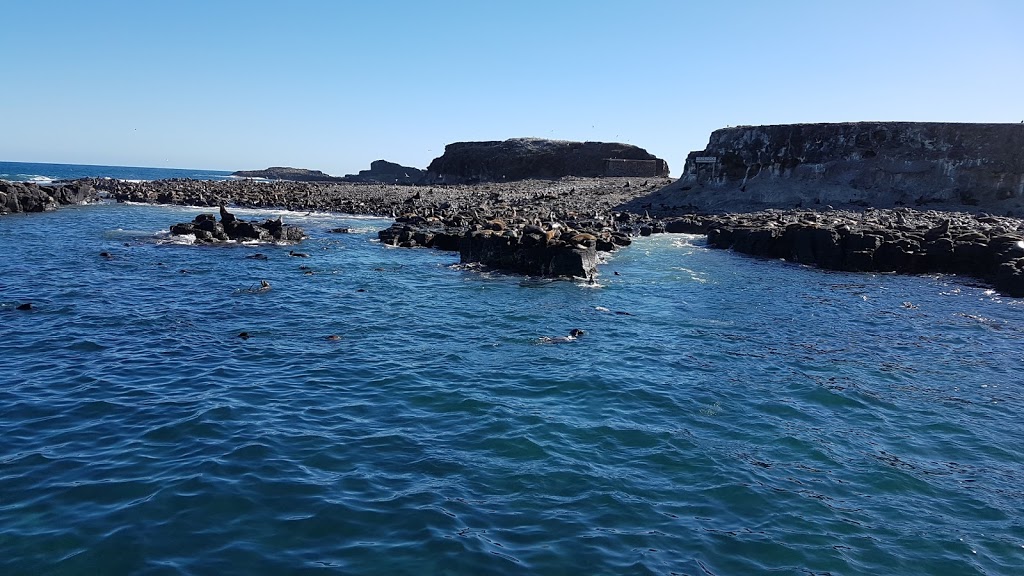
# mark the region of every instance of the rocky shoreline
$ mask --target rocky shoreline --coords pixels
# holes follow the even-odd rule
[[[773,209],[741,214],[692,214],[662,218],[637,210],[637,202],[673,182],[666,178],[572,178],[533,180],[465,185],[404,186],[376,184],[174,180],[135,182],[88,178],[49,186],[5,183],[0,191],[10,199],[12,187],[39,200],[24,204],[37,210],[54,208],[61,198],[77,204],[101,194],[122,202],[326,211],[396,218],[393,225],[377,234],[382,243],[405,248],[426,247],[460,252],[460,260],[521,274],[591,278],[597,273],[597,254],[630,245],[632,237],[663,232],[705,234],[711,247],[844,271],[911,274],[944,273],[966,276],[990,283],[1002,294],[1024,298],[1024,219],[963,212],[909,209]],[[211,218],[207,224],[192,222],[193,229],[204,225],[215,238],[220,231]]]
[[[7,214],[25,212],[43,212],[57,209],[60,205],[72,205],[90,202],[97,199],[97,192],[89,181],[76,181],[51,185],[41,185],[29,182],[11,182],[0,180],[0,214]]]
[[[1018,218],[977,215],[960,212],[919,211],[906,208],[891,209],[841,210],[768,210],[755,213],[705,216],[695,215],[671,219],[664,224],[667,232],[705,234],[709,246],[761,257],[779,259],[840,271],[912,274],[943,273],[972,277],[991,284],[1001,293],[1015,297],[1024,297],[1024,221]]]

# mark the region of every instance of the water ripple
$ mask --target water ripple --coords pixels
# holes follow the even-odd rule
[[[0,220],[8,254],[0,263],[0,523],[0,572],[13,574],[496,573],[560,574],[566,572],[681,574],[812,573],[1014,574],[1024,562],[1021,411],[1024,398],[1018,380],[1024,306],[945,277],[917,278],[827,272],[708,250],[697,237],[645,237],[604,264],[618,271],[590,290],[568,282],[534,282],[455,267],[453,255],[429,250],[389,250],[371,241],[380,221],[285,213],[311,231],[303,271],[282,245],[205,247],[161,243],[158,231],[199,211],[185,208],[106,205]],[[583,327],[587,335],[567,345],[538,342]],[[267,294],[244,291],[263,278],[274,286]],[[355,232],[341,237],[325,231],[346,224]],[[257,250],[269,256],[264,262],[244,258]],[[13,308],[26,300],[35,305],[27,314]]]

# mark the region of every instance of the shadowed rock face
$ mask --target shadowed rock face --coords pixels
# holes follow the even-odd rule
[[[429,166],[427,179],[431,182],[454,183],[533,179],[549,179],[569,176],[590,177],[609,175],[608,160],[645,161],[630,164],[628,168],[635,173],[615,173],[622,176],[668,176],[668,165],[645,150],[633,145],[617,143],[560,141],[528,138],[518,138],[504,141],[462,142],[447,145],[443,155],[433,160]]]
[[[714,131],[705,150],[689,153],[681,180],[646,201],[655,209],[687,206],[700,210],[740,211],[770,207],[789,208],[814,205],[891,207],[898,206],[919,206],[948,210],[972,209],[1019,213],[1024,212],[1024,124],[911,123],[907,122],[862,122],[850,123],[744,126]]]
[[[42,186],[32,183],[0,181],[0,214],[23,212],[39,212],[53,210],[62,205],[78,204],[96,200],[98,195],[92,185],[86,182],[72,182],[68,183]]]
[[[351,182],[369,182],[411,184],[418,183],[425,176],[425,171],[416,168],[404,166],[384,160],[377,160],[372,162],[369,170],[361,170],[357,175],[346,175],[345,180]]]

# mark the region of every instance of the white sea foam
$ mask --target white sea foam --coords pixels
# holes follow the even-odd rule
[[[688,234],[680,234],[678,238],[673,240],[671,245],[676,248],[706,247],[706,243],[704,241],[704,237],[700,235]]]
[[[165,236],[162,232],[157,239],[157,244],[167,244],[188,245],[193,245],[196,241],[196,236],[192,234],[171,235],[168,231]]]

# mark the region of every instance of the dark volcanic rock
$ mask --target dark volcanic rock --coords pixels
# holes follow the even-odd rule
[[[424,178],[426,172],[420,169],[404,166],[383,160],[377,160],[372,162],[369,170],[362,170],[356,175],[346,175],[345,180],[351,182],[360,182],[410,184],[416,184]]]
[[[650,177],[667,176],[669,171],[665,161],[657,158],[643,149],[633,145],[616,143],[560,141],[530,138],[517,138],[504,141],[464,142],[448,144],[443,155],[433,160],[428,168],[427,181],[449,183],[558,178],[568,176],[588,177],[611,176],[625,176]]]
[[[192,222],[175,224],[170,227],[171,235],[194,235],[198,243],[208,243],[228,241],[272,241],[299,242],[307,236],[300,227],[284,224],[281,218],[265,221],[261,223],[240,220],[221,206],[220,211],[221,219],[218,223],[215,214],[199,214]]]
[[[343,181],[344,179],[331,176],[321,171],[297,168],[285,167],[271,167],[263,170],[239,171],[232,173],[232,176],[251,178],[263,178],[273,180],[285,180],[303,182],[326,182]]]
[[[774,207],[779,208],[841,206],[890,208],[904,206],[949,210],[983,210],[995,213],[1024,214],[1024,124],[913,123],[909,122],[859,122],[735,127],[713,131],[706,149],[689,153],[681,180],[646,198],[637,200],[635,206],[648,203],[657,214],[665,215],[692,210],[740,212]]]
[[[513,231],[477,230],[465,233],[459,245],[460,259],[463,264],[480,263],[492,268],[529,275],[557,277],[574,277],[592,279],[597,270],[596,238],[587,234],[575,234],[579,241],[551,239],[541,234],[526,234],[521,236]]]
[[[0,181],[0,214],[23,212],[39,212],[53,210],[62,205],[79,204],[97,200],[97,192],[89,182],[72,182],[47,185],[40,185],[33,183]]]
[[[669,221],[665,230],[692,233],[706,233],[709,247],[730,249],[747,254],[814,265],[822,268],[857,272],[944,273],[974,277],[991,283],[1002,293],[1016,297],[1024,297],[1024,222],[1018,219],[932,211],[924,212],[902,208],[894,210],[840,211],[783,211],[772,210],[747,214],[688,216]]]

